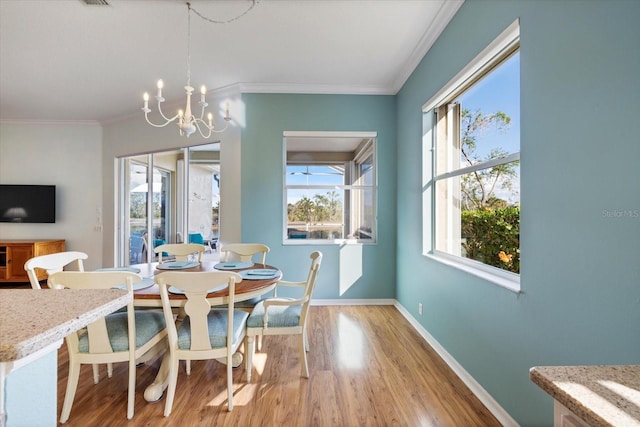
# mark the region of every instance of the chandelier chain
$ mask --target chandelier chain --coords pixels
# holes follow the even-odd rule
[[[233,22],[241,18],[248,13],[258,4],[260,0],[251,0],[251,5],[244,12],[233,18],[224,21],[220,21],[209,18],[203,15],[195,9],[190,7],[190,11],[191,10],[202,19],[215,24],[225,24]]]
[[[191,5],[188,1],[187,3],[188,9],[188,21],[187,54],[187,86],[191,86],[190,81],[190,73],[191,53],[190,43],[191,39],[191,23],[190,25],[191,9],[192,11]]]

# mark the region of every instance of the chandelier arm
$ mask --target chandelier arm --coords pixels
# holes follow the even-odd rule
[[[202,106],[201,113],[199,119],[200,121],[204,122],[204,118],[205,110],[208,105],[208,103],[204,102],[199,102],[198,104]]]
[[[214,127],[210,130],[214,133],[221,133],[225,131],[228,127],[230,119],[225,118],[225,126],[221,129],[215,129],[215,127]]]
[[[171,123],[177,119],[179,115],[178,114],[172,118],[170,119],[164,118],[166,119],[165,123],[161,124],[156,124],[150,121],[148,117],[148,112],[145,112],[145,118],[148,124],[149,124],[154,127],[164,127]]]
[[[164,113],[161,108],[161,105],[162,101],[158,100],[158,102],[157,107],[159,112],[162,117],[166,122],[163,126],[165,126],[178,118],[179,114],[176,114],[174,117],[170,118],[166,117]]]
[[[200,124],[196,119],[195,124],[196,128],[201,136],[206,139],[210,137],[211,135],[211,128],[209,128],[205,123],[205,127],[209,130],[209,133],[205,135],[202,130],[200,126]]]

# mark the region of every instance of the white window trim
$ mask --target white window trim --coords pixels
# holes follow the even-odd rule
[[[484,264],[480,262],[465,258],[458,257],[436,250],[423,254],[425,256],[443,264],[448,265],[485,280],[489,282],[505,288],[516,293],[521,293],[520,282],[520,276],[514,273]]]
[[[456,256],[435,250],[435,190],[434,186],[436,181],[434,158],[435,148],[433,144],[436,140],[432,129],[425,129],[423,140],[423,168],[428,165],[432,172],[423,178],[429,193],[426,197],[430,199],[428,204],[423,201],[423,207],[430,205],[428,221],[423,211],[423,226],[430,229],[429,235],[423,237],[423,245],[429,246],[423,255],[438,262],[455,268],[517,293],[521,292],[520,275],[472,260]],[[471,61],[433,96],[423,105],[423,113],[428,114],[436,107],[462,90],[472,77],[480,73],[485,69],[493,66],[493,60],[503,52],[511,48],[520,41],[520,30],[519,19],[517,19]],[[482,164],[481,168],[486,168],[488,163],[495,162],[499,165],[507,161],[520,160],[520,152]],[[436,176],[438,179],[458,175],[466,169],[475,169],[473,166]]]
[[[441,104],[454,93],[462,88],[466,82],[484,68],[490,66],[494,57],[519,42],[519,36],[520,32],[519,19],[517,19],[506,29],[488,46],[484,49],[441,89],[423,105],[423,111],[426,112]]]
[[[374,224],[375,239],[289,239],[287,233],[287,217],[283,214],[283,245],[296,245],[300,246],[319,245],[376,245],[378,241],[377,213],[378,209],[377,200],[377,190],[378,186],[377,177],[377,146],[375,150],[373,140],[377,139],[378,132],[363,131],[283,131],[283,137],[284,141],[288,137],[351,138],[359,138],[371,140],[363,149],[354,160],[362,159],[363,152],[369,153],[373,150],[374,176],[374,184],[371,186],[346,185],[341,187],[345,189],[362,189],[368,187],[374,189],[374,204],[376,207],[376,214]],[[287,212],[287,188],[309,188],[306,186],[287,186],[286,181],[287,151],[286,153],[286,145],[283,154],[283,162],[284,166],[283,175],[283,200],[284,212]],[[335,186],[313,186],[319,188],[335,189]],[[315,163],[312,160],[309,164]]]

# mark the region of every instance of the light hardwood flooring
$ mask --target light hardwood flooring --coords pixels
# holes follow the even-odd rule
[[[74,426],[252,426],[500,426],[498,422],[393,306],[311,306],[309,328],[311,350],[308,354],[310,379],[301,378],[296,337],[265,337],[262,352],[256,352],[252,382],[247,385],[244,365],[234,370],[234,411],[227,413],[225,367],[216,361],[192,362],[192,374],[187,377],[182,361],[171,417],[163,418],[164,400],[150,404],[143,400],[144,388],[153,380],[160,362],[138,367],[136,390],[135,416],[129,422],[126,418],[127,383],[127,364],[115,364],[113,377],[108,379],[103,365],[99,384],[93,385],[90,365],[82,367],[78,389],[67,426]],[[59,349],[58,413],[64,398],[68,369],[66,343]]]

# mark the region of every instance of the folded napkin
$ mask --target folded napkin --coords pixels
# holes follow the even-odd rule
[[[256,269],[254,270],[250,270],[246,272],[247,275],[268,276],[272,276],[276,274],[278,270],[266,269]]]
[[[248,280],[258,280],[271,279],[277,277],[280,273],[280,271],[276,269],[253,269],[251,270],[246,270],[239,272],[242,278]]]
[[[215,265],[214,268],[218,270],[230,270],[243,269],[251,267],[254,265],[252,262],[232,261],[228,262],[222,262]]]

